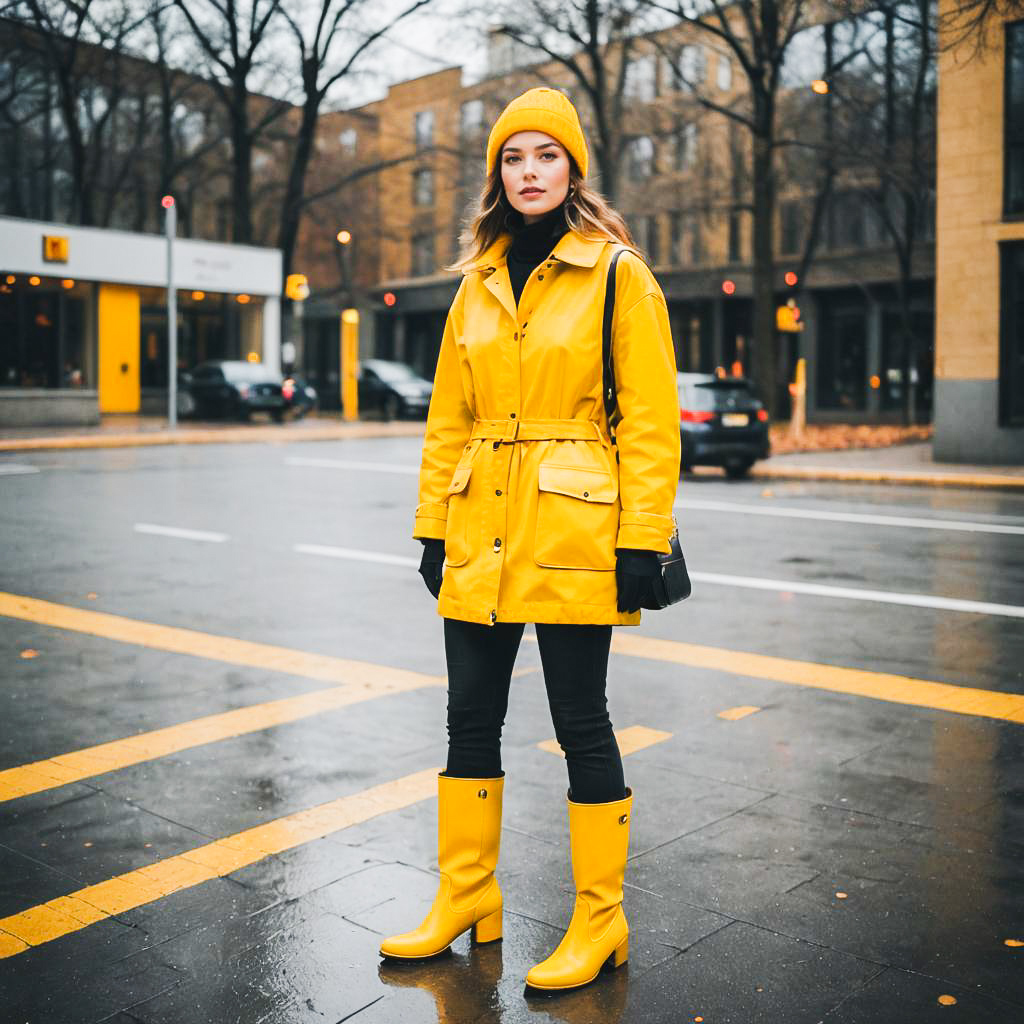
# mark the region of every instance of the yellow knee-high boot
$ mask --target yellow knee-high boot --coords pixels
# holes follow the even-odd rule
[[[593,981],[606,963],[617,968],[627,960],[629,928],[622,908],[624,871],[627,859],[632,792],[628,789],[624,800],[599,804],[582,804],[568,801],[571,860],[576,892],[576,899],[569,927],[559,945],[549,957],[529,971],[526,981],[530,987],[543,990],[558,990],[578,987]]]
[[[438,856],[441,879],[431,910],[416,930],[384,939],[379,950],[383,956],[399,959],[422,959],[443,952],[460,935],[472,927],[474,941],[482,943],[500,939],[502,935],[502,895],[494,875],[499,853],[502,807],[503,778],[468,779],[438,776]]]

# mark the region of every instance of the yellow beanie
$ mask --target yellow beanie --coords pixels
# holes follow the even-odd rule
[[[588,168],[588,151],[576,109],[567,97],[560,91],[543,86],[529,90],[511,101],[494,124],[488,138],[486,160],[488,172],[494,167],[502,146],[509,137],[520,131],[531,130],[545,132],[560,142],[574,159],[585,179]]]

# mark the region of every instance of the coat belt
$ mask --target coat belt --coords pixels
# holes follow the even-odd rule
[[[544,419],[528,420],[512,419],[492,420],[476,419],[472,428],[471,439],[491,439],[506,443],[546,440],[587,440],[608,443],[608,439],[601,432],[600,424],[596,420],[568,419]]]

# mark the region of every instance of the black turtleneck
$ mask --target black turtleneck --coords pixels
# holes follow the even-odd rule
[[[507,254],[508,271],[514,297],[517,305],[528,278],[534,269],[549,256],[556,244],[568,230],[564,215],[564,207],[560,205],[532,224],[524,225],[518,216],[519,226],[513,227],[513,239]]]

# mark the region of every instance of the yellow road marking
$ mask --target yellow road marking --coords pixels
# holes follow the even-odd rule
[[[367,662],[305,652],[293,649],[147,622],[107,613],[73,607],[0,591],[0,615],[140,646],[232,664],[280,672],[329,682],[376,687],[392,684],[406,688],[410,685],[438,685],[439,677],[374,664]]]
[[[806,662],[687,643],[631,635],[619,630],[613,634],[612,652],[737,675],[937,710],[997,719],[1024,724],[1024,696],[918,679],[899,675]]]
[[[251,865],[273,854],[277,854],[386,813],[398,810],[436,795],[438,768],[432,768],[385,783],[364,791],[315,806],[226,837],[0,919],[0,960],[82,929],[88,925]],[[617,734],[623,756],[670,738],[672,734],[635,725]]]
[[[641,726],[632,726],[625,729],[614,731],[621,755],[626,756],[671,738],[673,734]],[[536,744],[539,748],[564,758],[563,752],[556,739],[550,739]]]
[[[360,687],[342,686],[250,706],[204,717],[129,737],[70,752],[0,772],[0,802],[47,790],[191,748],[294,721],[319,713],[390,694],[430,685],[422,681],[402,680],[392,683]],[[432,685],[441,685],[443,680],[438,679]]]
[[[717,713],[717,717],[727,720],[733,721],[741,719],[751,714],[758,712],[762,708],[755,706],[738,706],[723,710]]]
[[[437,794],[437,767],[400,778],[263,824],[87,887],[0,920],[0,959],[85,928],[90,924],[224,875],[280,852],[418,802]]]

